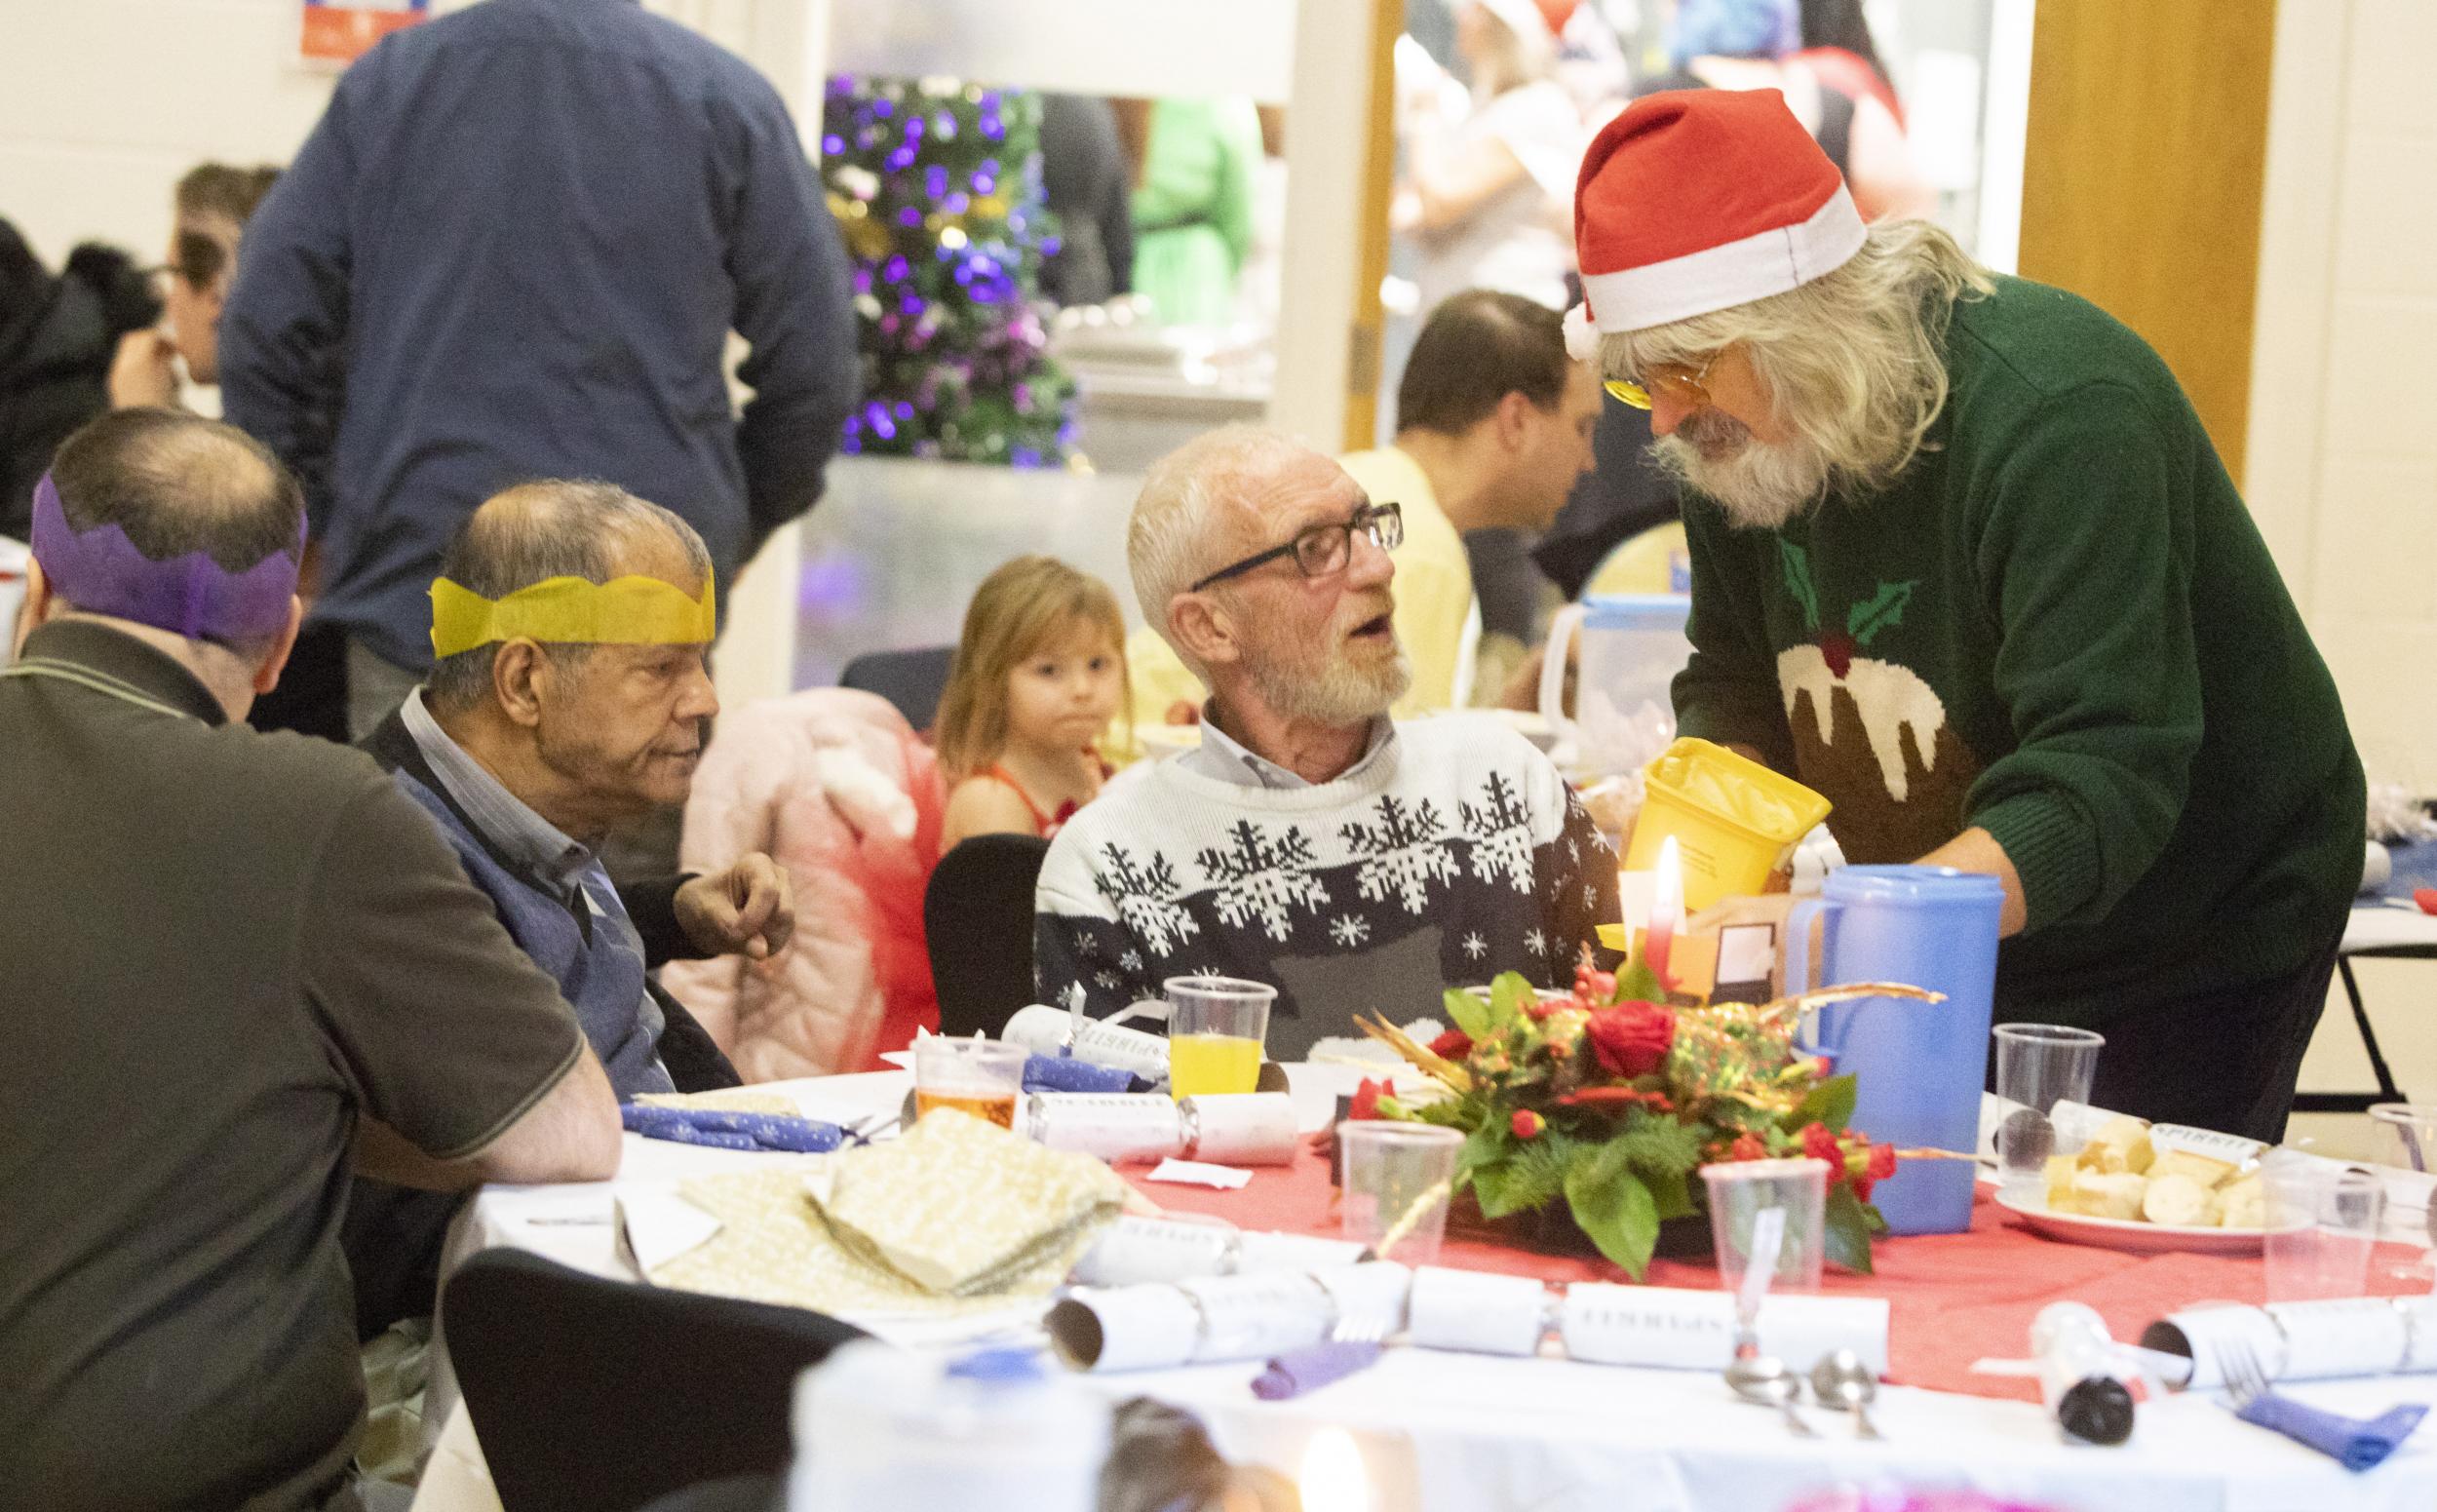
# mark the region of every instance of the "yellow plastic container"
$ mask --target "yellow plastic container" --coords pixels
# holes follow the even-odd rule
[[[1627,872],[1655,869],[1662,841],[1671,834],[1679,841],[1685,910],[1695,912],[1725,898],[1760,893],[1787,851],[1831,812],[1830,800],[1804,786],[1711,742],[1685,736],[1677,740],[1645,768],[1645,796],[1623,866]]]

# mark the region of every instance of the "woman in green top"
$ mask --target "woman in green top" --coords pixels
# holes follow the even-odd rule
[[[1225,97],[1202,99],[1162,99],[1152,103],[1146,154],[1131,203],[1137,234],[1133,288],[1149,299],[1159,319],[1169,326],[1226,326],[1237,318],[1237,279],[1253,242],[1254,180],[1263,149],[1257,113],[1248,98]]]

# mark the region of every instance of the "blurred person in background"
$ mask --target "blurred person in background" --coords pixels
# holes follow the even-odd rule
[[[1804,58],[1799,0],[1681,0],[1669,35],[1670,73],[1642,83],[1636,95],[1701,87],[1734,90],[1775,89],[1842,174],[1864,220],[1931,214],[1936,196],[1914,165],[1898,116],[1870,90],[1855,95],[1827,75],[1850,76],[1852,68],[1832,63],[1826,72]]]
[[[1559,41],[1540,0],[1463,0],[1456,13],[1456,49],[1471,81],[1467,110],[1451,119],[1430,103],[1448,97],[1445,91],[1410,90],[1419,108],[1408,122],[1410,162],[1391,207],[1391,229],[1412,238],[1421,255],[1415,274],[1422,316],[1460,289],[1483,288],[1509,291],[1558,309],[1567,304],[1573,255],[1567,233],[1571,179],[1586,136],[1575,101],[1555,79]]]
[[[428,591],[448,539],[482,501],[510,484],[538,477],[594,477],[675,507],[702,535],[724,585],[774,531],[813,505],[859,384],[847,257],[788,109],[766,78],[690,29],[639,7],[570,0],[491,0],[390,35],[342,74],[324,116],[251,223],[218,335],[225,412],[323,489],[308,496],[324,566],[317,615],[348,636],[349,728],[361,737],[397,707],[430,665]],[[754,396],[737,411],[725,368],[731,331],[749,346],[735,375]]]
[[[113,408],[180,405],[179,362],[192,382],[211,386],[218,382],[217,325],[233,278],[243,227],[279,175],[275,166],[240,168],[206,162],[179,178],[174,196],[174,228],[159,286],[165,318],[161,323],[129,332],[119,340],[109,377],[109,400]]]
[[[1039,280],[1042,294],[1062,306],[1099,304],[1133,290],[1134,235],[1130,205],[1131,169],[1111,101],[1096,97],[1044,94],[1040,135],[1043,191],[1049,209],[1059,219],[1059,250],[1044,259]]]
[[[1872,97],[1883,106],[1901,129],[1907,126],[1905,113],[1873,36],[1861,0],[1800,0],[1799,60],[1812,68],[1825,84],[1854,98]]]
[[[1259,116],[1250,99],[1230,97],[1124,101],[1118,120],[1134,166],[1131,207],[1135,237],[1133,288],[1148,298],[1158,319],[1168,326],[1224,327],[1234,323],[1239,313],[1239,278],[1254,244],[1256,177],[1264,150]]]
[[[165,308],[162,320],[121,337],[108,378],[111,407],[182,407],[181,364],[185,379],[199,385],[218,384],[218,323],[234,276],[245,224],[278,178],[279,169],[204,163],[189,171],[174,187],[173,235],[157,287]],[[339,742],[347,741],[345,639],[342,631],[310,615],[318,587],[319,550],[308,547],[298,587],[309,615],[277,687],[256,699],[246,719],[256,729],[289,729]]]
[[[61,441],[109,407],[108,379],[114,352],[123,335],[151,327],[161,316],[161,302],[131,255],[95,242],[74,249],[62,273],[52,275],[14,225],[0,218],[0,535],[22,541],[29,535],[32,491]]]

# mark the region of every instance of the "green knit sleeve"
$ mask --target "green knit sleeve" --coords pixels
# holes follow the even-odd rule
[[[2018,746],[1982,773],[1965,799],[1966,822],[1989,831],[2014,864],[2026,892],[2029,930],[2103,917],[2159,858],[2185,807],[2189,770],[2202,737],[2202,682],[2191,611],[2193,552],[2189,444],[2157,420],[2135,389],[2091,383],[2050,398],[2026,419],[2015,443],[1986,471],[1970,474],[1961,507],[1980,518],[1973,547],[1979,593],[1998,635],[1991,684],[2007,713]]]
[[[1692,583],[1692,607],[1686,630],[1694,650],[1686,669],[1676,678],[1671,689],[1681,733],[1724,745],[1745,744],[1761,752],[1771,766],[1785,773],[1794,770],[1794,755],[1772,654],[1764,639],[1764,619],[1759,598],[1760,579],[1749,563],[1751,540],[1775,538],[1730,531],[1720,509],[1705,499],[1686,496],[1683,508]]]

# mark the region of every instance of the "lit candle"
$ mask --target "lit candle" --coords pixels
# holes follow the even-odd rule
[[[1341,1429],[1324,1428],[1315,1433],[1306,1447],[1297,1486],[1304,1512],[1372,1512],[1373,1498],[1362,1453],[1351,1437]]]
[[[1654,891],[1645,938],[1644,959],[1664,987],[1673,988],[1669,965],[1674,936],[1683,923],[1684,908],[1679,845],[1674,834],[1664,838],[1657,862]]]

